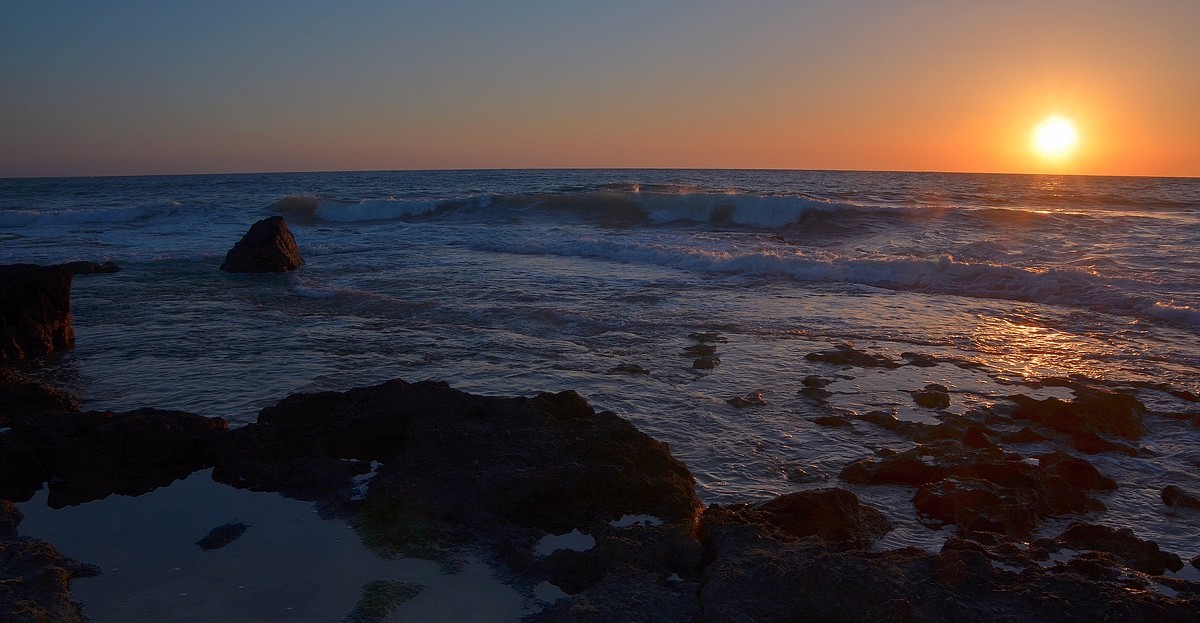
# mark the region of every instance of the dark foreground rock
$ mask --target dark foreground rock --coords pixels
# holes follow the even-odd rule
[[[384,556],[425,556],[452,566],[462,545],[500,565],[519,583],[551,582],[570,596],[525,619],[529,623],[656,621],[662,623],[798,621],[1175,621],[1200,623],[1200,585],[1159,573],[1182,566],[1180,559],[1128,531],[1076,523],[1059,537],[1026,544],[1023,540],[1040,516],[1101,509],[1091,492],[1116,487],[1088,462],[1059,452],[1026,460],[987,444],[971,449],[946,440],[854,463],[841,474],[849,483],[917,485],[927,516],[942,515],[960,525],[938,554],[911,548],[878,553],[868,548],[892,528],[881,513],[842,488],[791,493],[763,503],[701,508],[690,472],[666,448],[611,412],[596,412],[575,392],[544,393],[530,399],[466,395],[442,383],[394,381],[348,391],[293,395],[261,412],[256,423],[227,432],[223,421],[145,409],[124,414],[47,412],[8,418],[0,443],[0,468],[12,470],[18,454],[37,469],[32,478],[51,478],[51,504],[80,491],[79,500],[103,491],[134,492],[212,464],[214,478],[234,486],[318,501],[320,508],[349,522],[367,546]],[[0,504],[0,621],[81,621],[67,591],[68,581],[92,570],[59,556],[49,544],[11,538],[21,517],[11,505]],[[350,620],[383,621],[420,587],[385,582],[368,585]],[[544,546],[544,538],[578,531],[595,543],[582,551]],[[220,526],[199,543],[217,547],[239,536],[246,526]],[[0,474],[0,486],[10,487],[9,473]]]
[[[93,576],[99,572],[95,568],[64,557],[49,543],[31,539],[0,541],[0,619],[6,623],[82,623],[86,620],[79,605],[71,600],[69,584],[72,579]]]
[[[40,266],[29,264],[0,265],[0,361],[14,361],[44,356],[72,348],[74,344],[70,299],[73,272],[58,266]]]
[[[470,539],[502,535],[507,530],[530,537],[594,526],[631,514],[648,514],[674,524],[691,526],[701,506],[693,490],[693,476],[669,453],[667,446],[650,438],[611,412],[596,413],[576,392],[545,393],[532,398],[498,398],[470,395],[436,382],[407,383],[396,379],[380,385],[341,392],[294,395],[262,411],[256,423],[229,433],[218,454],[214,478],[237,487],[283,492],[308,499],[329,499],[353,494],[353,476],[375,461],[377,470],[356,513],[371,525],[396,527],[398,534],[382,535],[399,547],[411,531],[442,539],[455,536]]]
[[[20,375],[0,365],[0,429],[8,425],[2,422],[17,413],[32,414],[54,412],[78,411],[79,407],[75,398],[66,392]]]
[[[966,448],[950,440],[919,446],[906,452],[855,461],[842,470],[841,479],[853,484],[887,484],[919,487],[913,501],[919,513],[937,522],[956,524],[963,532],[995,532],[1028,539],[1042,518],[1052,516],[1086,513],[1104,508],[1091,492],[1116,489],[1116,484],[1084,460],[1059,452],[1040,455],[1029,460],[994,447]]]
[[[210,448],[226,430],[226,422],[219,418],[207,418],[183,412],[141,409],[123,413],[102,412],[16,413],[0,417],[0,427],[11,429],[0,436],[0,496],[20,501],[29,499],[45,482],[49,481],[49,506],[57,508],[102,498],[114,493],[137,495],[172,482],[211,464]]]
[[[704,622],[743,623],[770,621],[826,621],[875,623],[879,621],[1042,622],[1139,621],[1200,621],[1200,600],[1192,583],[1172,583],[1173,599],[1154,592],[1149,580],[1122,573],[1119,565],[1102,558],[1045,566],[1024,552],[1018,542],[981,543],[952,536],[938,554],[912,548],[879,552],[837,548],[817,538],[793,539],[733,513],[706,514],[701,535],[712,563],[706,568],[701,583],[700,597]]]
[[[244,236],[229,251],[220,269],[227,272],[244,273],[286,272],[302,266],[304,261],[300,254],[295,240],[282,216],[273,216],[254,223]]]

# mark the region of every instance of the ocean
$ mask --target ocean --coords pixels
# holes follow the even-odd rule
[[[907,487],[849,487],[836,478],[843,465],[886,448],[905,450],[914,443],[870,424],[825,428],[812,420],[826,414],[885,410],[902,419],[937,423],[937,412],[916,405],[908,392],[936,382],[950,388],[952,414],[995,405],[1013,394],[1071,398],[1058,379],[1071,378],[1135,393],[1149,408],[1143,456],[1104,453],[1086,457],[1121,485],[1091,521],[1127,527],[1188,559],[1200,553],[1200,518],[1178,515],[1157,501],[1165,483],[1200,492],[1200,428],[1171,414],[1196,413],[1197,405],[1167,391],[1200,393],[1200,179],[813,171],[643,170],[509,170],[313,173],[0,180],[0,262],[115,261],[120,273],[74,278],[75,350],[25,371],[74,391],[87,409],[171,408],[245,423],[291,392],[352,388],[392,378],[444,380],[460,390],[493,395],[529,395],[571,388],[661,440],[693,471],[705,503],[749,502],[808,487],[845,485],[899,524],[877,547],[937,547],[948,533],[919,523]],[[284,215],[308,263],[289,274],[235,275],[217,270],[226,252],[256,219]],[[809,361],[804,355],[845,344],[904,363],[903,352],[932,356],[938,365],[862,368]],[[718,332],[714,369],[696,369],[686,352],[697,332]],[[806,375],[833,379],[825,402],[800,395]],[[728,400],[761,392],[765,405],[736,409]],[[1056,535],[1070,518],[1046,521],[1041,531]]]

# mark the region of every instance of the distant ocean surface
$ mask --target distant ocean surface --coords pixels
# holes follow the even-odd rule
[[[1200,393],[1200,179],[781,171],[553,170],[383,172],[0,180],[0,262],[116,261],[120,273],[75,278],[73,293],[77,348],[29,373],[74,389],[87,409],[174,408],[243,423],[291,392],[349,388],[391,378],[444,380],[462,390],[503,396],[574,388],[600,408],[611,409],[670,446],[697,476],[705,502],[757,499],[807,486],[836,485],[839,468],[880,448],[906,449],[912,443],[861,423],[853,429],[820,427],[809,419],[830,409],[890,410],[902,418],[937,421],[905,392],[936,381],[952,388],[952,412],[991,404],[1011,394],[1071,396],[1066,388],[1037,386],[1037,380],[1076,375],[1126,389],[1157,383]],[[1095,455],[1088,459],[1122,483],[1097,521],[1130,526],[1180,555],[1195,556],[1200,529],[1166,516],[1155,499],[1165,481],[1200,491],[1200,428],[1163,421],[1144,442],[1156,456]],[[308,264],[292,274],[230,275],[217,270],[226,252],[254,221],[275,213],[285,216]],[[841,368],[803,359],[805,354],[842,343],[893,358],[912,351],[969,364],[887,370]],[[928,544],[946,535],[916,524],[908,489],[856,488],[863,500],[891,510],[903,527],[887,537],[890,544]],[[715,370],[695,370],[683,350],[699,330],[720,332]],[[828,406],[797,394],[810,373],[836,379]],[[1138,395],[1156,413],[1197,409],[1160,391]],[[735,410],[727,399],[762,391],[767,406]]]

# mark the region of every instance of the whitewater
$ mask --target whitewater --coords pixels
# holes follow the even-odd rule
[[[120,273],[74,279],[75,351],[22,371],[73,390],[85,408],[122,410],[151,406],[225,417],[234,425],[253,421],[258,410],[296,391],[340,390],[393,378],[443,380],[465,391],[503,396],[572,389],[665,442],[695,475],[705,503],[760,499],[808,487],[837,485],[841,467],[873,451],[909,449],[912,442],[860,422],[853,428],[821,427],[812,420],[830,412],[883,410],[907,420],[937,423],[938,413],[914,404],[909,392],[935,382],[950,388],[952,414],[991,406],[1013,394],[1069,398],[1068,380],[1135,392],[1152,412],[1144,456],[1099,454],[1088,459],[1121,484],[1095,522],[1138,526],[1138,533],[1186,557],[1200,554],[1200,519],[1175,516],[1155,501],[1164,481],[1200,491],[1200,429],[1186,419],[1199,408],[1185,396],[1200,390],[1200,179],[779,171],[582,170],[373,172],[0,180],[0,262],[115,261]],[[230,275],[217,270],[227,250],[255,220],[284,215],[308,263],[294,274]],[[947,533],[921,524],[903,487],[849,487],[900,525],[880,546],[937,547]],[[811,361],[804,355],[844,344],[903,363],[920,354],[937,364],[868,370]],[[697,332],[716,332],[717,366],[699,370],[685,351]],[[806,375],[832,378],[825,403],[800,394]],[[728,400],[759,392],[766,405],[738,410]],[[1046,522],[1045,533],[1059,532],[1067,519]]]

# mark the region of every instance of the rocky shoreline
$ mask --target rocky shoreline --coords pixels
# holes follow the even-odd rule
[[[1134,394],[1078,379],[1049,379],[1073,393],[1071,400],[1020,395],[956,415],[946,411],[948,388],[933,383],[909,392],[917,405],[938,412],[937,424],[900,420],[892,413],[843,411],[827,405],[829,378],[806,377],[801,395],[828,408],[814,423],[825,426],[873,425],[913,444],[907,451],[878,450],[844,466],[838,478],[851,486],[911,486],[913,507],[930,528],[956,527],[938,553],[911,547],[881,551],[874,544],[893,528],[884,514],[841,487],[810,488],[758,503],[705,506],[696,494],[694,477],[668,448],[611,411],[597,412],[575,391],[506,398],[472,395],[433,381],[410,383],[399,379],[341,392],[294,394],[261,411],[254,423],[233,429],[222,419],[150,408],[123,412],[81,411],[77,399],[0,364],[0,621],[85,621],[87,613],[71,599],[70,582],[100,570],[63,557],[52,544],[18,535],[21,515],[15,506],[46,486],[51,508],[71,506],[117,494],[137,496],[207,469],[223,485],[310,501],[323,515],[345,521],[376,555],[436,558],[452,568],[466,552],[483,552],[492,565],[524,587],[549,582],[568,595],[524,619],[527,623],[656,621],[673,623],[785,621],[1200,621],[1200,583],[1176,575],[1188,564],[1200,570],[1200,558],[1185,561],[1135,532],[1076,520],[1055,537],[1036,538],[1044,520],[1104,511],[1099,495],[1121,486],[1083,456],[1108,453],[1135,458],[1154,451],[1137,445],[1146,432],[1147,408]],[[72,274],[115,271],[115,265],[0,266],[6,361],[34,357],[71,347],[69,288]],[[808,355],[807,360],[832,367],[886,368],[947,364],[917,353],[904,353],[905,363],[845,345]],[[363,600],[345,620],[380,621],[421,588],[382,582],[364,588]],[[695,333],[686,351],[698,370],[715,367],[721,335]],[[1164,482],[1162,504],[1186,513],[1200,507],[1195,493]],[[217,549],[238,538],[248,526],[234,523],[216,527],[197,546]],[[588,547],[537,551],[548,534],[585,536]],[[733,409],[766,405],[760,392],[730,399]],[[1168,387],[1153,387],[1191,403],[1195,395]],[[636,365],[616,372],[643,374]]]
[[[548,581],[569,594],[526,621],[926,621],[959,620],[991,621],[1200,621],[1200,584],[1173,576],[1186,563],[1131,532],[1076,521],[1056,538],[1029,540],[1031,529],[1043,516],[1077,513],[1097,507],[1088,491],[1116,486],[1085,460],[1060,452],[1027,459],[992,446],[974,447],[953,437],[919,445],[909,452],[867,458],[845,467],[842,480],[920,485],[913,503],[933,521],[957,524],[958,530],[936,554],[915,548],[873,552],[871,545],[892,528],[882,514],[845,489],[831,487],[788,494],[762,503],[704,507],[693,490],[693,477],[668,449],[611,412],[597,412],[572,391],[514,399],[474,396],[435,382],[409,383],[399,380],[342,392],[295,394],[262,411],[254,424],[230,430],[220,418],[149,409],[121,413],[79,412],[63,393],[3,370],[0,448],[0,511],[0,612],[11,621],[81,621],[84,613],[70,599],[69,582],[97,570],[58,555],[51,544],[16,536],[20,516],[10,501],[25,501],[46,482],[51,505],[71,505],[117,493],[134,496],[207,468],[224,485],[313,501],[324,514],[349,522],[369,548],[384,556],[453,557],[466,549],[488,552],[493,563],[528,585]],[[561,549],[540,557],[534,547],[545,536],[573,531],[591,536],[596,545],[583,551]],[[620,519],[643,517],[627,526]]]

